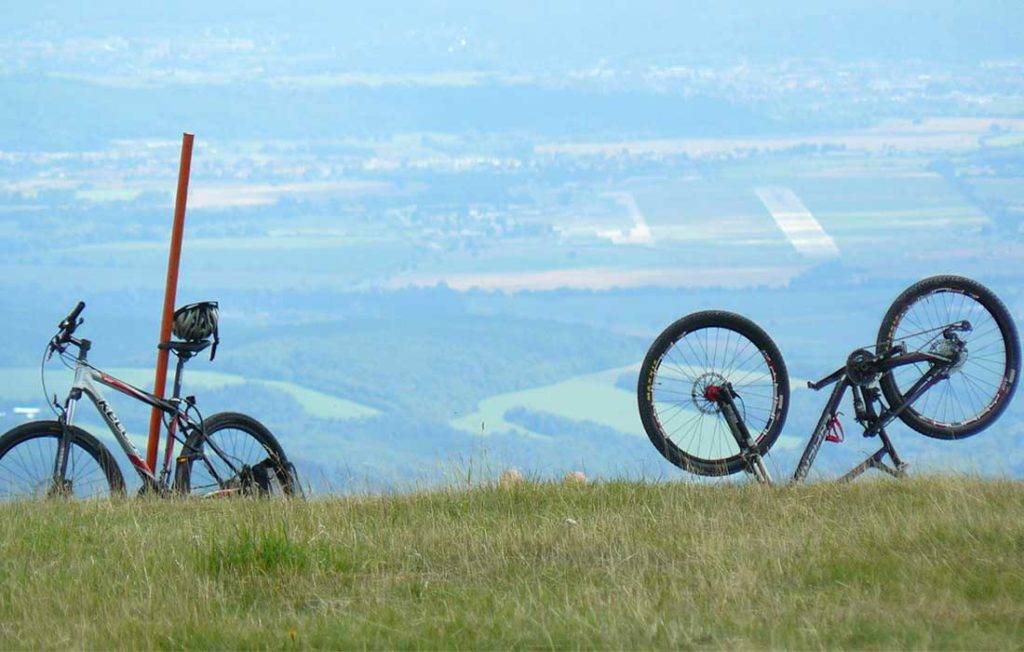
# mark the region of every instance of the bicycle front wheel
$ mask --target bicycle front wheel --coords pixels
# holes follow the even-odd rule
[[[898,296],[884,317],[877,336],[877,347],[880,352],[902,342],[908,350],[942,354],[950,345],[944,334],[945,330],[964,321],[970,323],[970,331],[956,329],[954,334],[965,345],[963,359],[941,380],[898,416],[904,423],[918,432],[937,439],[961,439],[978,433],[993,423],[1007,406],[1016,388],[1020,367],[1020,351],[1017,331],[1009,312],[997,296],[981,284],[963,277],[946,275],[927,278],[911,286]],[[882,375],[878,383],[890,405],[901,405],[905,393],[927,370],[928,364],[920,363],[895,369]]]
[[[672,324],[655,340],[641,367],[638,385],[638,404],[642,423],[652,443],[667,460],[685,470],[708,476],[720,476],[735,473],[746,467],[739,448],[717,403],[710,399],[715,388],[729,383],[737,394],[736,402],[742,417],[761,454],[765,454],[778,438],[785,420],[789,397],[789,381],[784,361],[776,345],[765,332],[752,321],[734,313],[719,311],[706,311],[689,315]]]
[[[0,500],[34,499],[60,496],[76,498],[106,498],[123,495],[125,491],[123,476],[108,449],[89,433],[77,427],[71,427],[66,472],[62,482],[54,482],[54,468],[61,435],[61,425],[55,421],[40,421],[23,424],[0,436]]]
[[[221,495],[288,496],[297,495],[300,491],[293,467],[288,461],[279,443],[268,429],[252,417],[236,413],[218,413],[204,420],[202,432],[194,432],[188,437],[179,456],[175,472],[175,490],[180,493],[202,496]]]

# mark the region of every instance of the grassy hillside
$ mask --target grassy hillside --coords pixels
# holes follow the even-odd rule
[[[642,485],[626,483],[579,486],[531,485],[384,497],[315,500],[307,503],[230,501],[14,504],[0,507],[0,647],[413,647],[417,648],[586,647],[856,647],[1010,648],[1024,646],[1024,484],[946,478],[766,489],[755,486]]]

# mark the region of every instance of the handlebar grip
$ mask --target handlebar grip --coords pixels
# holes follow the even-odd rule
[[[60,323],[58,327],[69,334],[73,332],[77,326],[77,321],[85,306],[84,301],[79,301],[75,307]]]
[[[79,301],[76,306],[73,310],[68,316],[68,321],[74,321],[78,318],[85,307],[85,301]]]

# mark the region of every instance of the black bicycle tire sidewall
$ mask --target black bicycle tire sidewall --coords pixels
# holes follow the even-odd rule
[[[747,318],[732,312],[714,310],[693,313],[678,320],[666,328],[655,340],[647,352],[639,373],[637,391],[638,408],[644,429],[653,445],[666,460],[684,470],[703,476],[722,476],[734,474],[744,469],[744,462],[739,454],[720,460],[710,461],[695,457],[680,449],[666,438],[656,418],[652,400],[653,384],[657,371],[656,365],[671,345],[685,333],[707,327],[720,327],[739,333],[751,341],[761,352],[766,354],[776,372],[777,391],[775,415],[771,426],[758,443],[759,452],[763,455],[768,452],[780,435],[785,423],[789,404],[790,390],[787,368],[780,351],[768,334],[755,323]]]
[[[125,492],[125,483],[119,466],[107,447],[91,434],[76,426],[72,426],[70,432],[72,439],[72,445],[76,445],[90,455],[103,471],[106,477],[111,496],[123,496]],[[45,437],[53,437],[57,438],[61,436],[61,425],[55,421],[35,421],[17,426],[0,437],[0,460],[16,446],[34,438]]]
[[[922,279],[905,290],[896,298],[883,318],[876,340],[876,345],[880,348],[888,346],[896,318],[904,313],[910,305],[925,295],[944,289],[966,292],[985,307],[996,322],[1007,348],[1007,365],[1013,377],[1001,400],[979,420],[954,428],[940,428],[919,417],[918,413],[911,407],[900,413],[899,418],[906,425],[920,434],[939,440],[955,440],[967,438],[982,432],[995,422],[1008,406],[1015,393],[1020,373],[1020,348],[1017,330],[1009,311],[997,295],[980,283],[969,278],[952,275],[942,275]],[[892,372],[880,376],[879,385],[889,405],[898,405],[902,400],[902,395],[897,386]]]

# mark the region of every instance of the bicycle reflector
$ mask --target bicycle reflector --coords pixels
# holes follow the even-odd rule
[[[217,301],[206,301],[186,305],[179,308],[173,314],[173,332],[176,337],[185,341],[196,342],[204,341],[212,336],[216,338],[219,316],[218,305]]]

